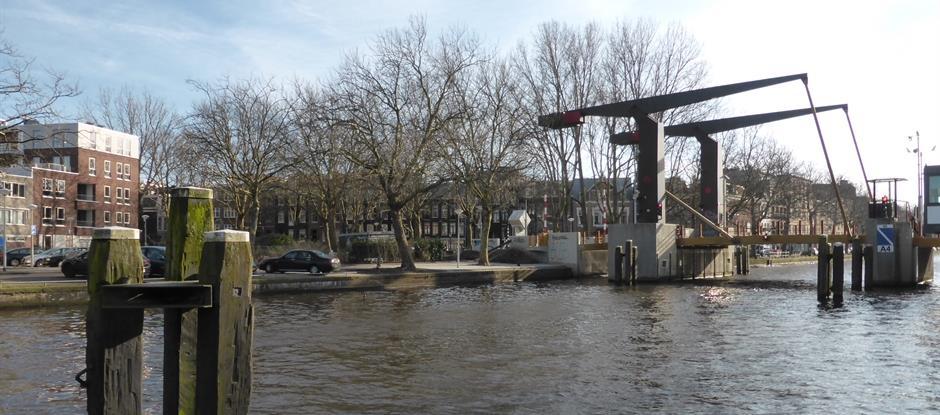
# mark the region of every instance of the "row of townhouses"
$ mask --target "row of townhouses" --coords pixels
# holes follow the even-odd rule
[[[34,121],[29,121],[0,135],[0,152],[5,158],[7,167],[0,170],[0,227],[8,248],[23,247],[33,244],[39,248],[86,246],[90,243],[93,228],[107,226],[138,227],[138,207],[140,146],[139,137],[86,123],[41,124]]]

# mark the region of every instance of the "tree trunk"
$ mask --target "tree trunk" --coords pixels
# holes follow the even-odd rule
[[[329,209],[328,214],[327,225],[328,239],[327,237],[328,248],[332,251],[337,251],[339,246],[337,230],[336,221],[337,223],[337,214],[335,209]]]
[[[490,265],[488,250],[489,249],[488,242],[492,220],[492,212],[488,204],[483,204],[481,212],[482,229],[481,230],[481,242],[478,263],[480,265]]]
[[[416,270],[416,266],[404,232],[402,213],[400,207],[390,208],[392,216],[392,224],[396,241],[401,259],[401,268],[406,271],[412,271]]]
[[[252,197],[252,211],[250,227],[250,236],[252,241],[254,242],[258,226],[260,211],[260,199],[258,191],[254,191]]]

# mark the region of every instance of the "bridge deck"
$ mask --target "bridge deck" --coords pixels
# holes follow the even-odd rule
[[[821,236],[827,236],[829,242],[851,243],[853,237],[845,234],[831,234],[829,235],[751,235],[728,238],[724,237],[701,237],[681,238],[677,240],[678,246],[687,248],[702,247],[720,247],[732,245],[752,245],[775,244],[817,244]],[[936,237],[915,236],[913,238],[913,245],[919,247],[940,247],[940,238]],[[854,237],[865,241],[865,235],[858,235]]]

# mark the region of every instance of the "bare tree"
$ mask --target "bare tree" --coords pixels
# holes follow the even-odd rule
[[[434,188],[448,178],[430,174],[439,162],[430,153],[439,144],[443,128],[460,116],[459,109],[452,104],[457,75],[477,63],[478,42],[464,31],[453,29],[434,39],[428,36],[426,21],[412,17],[409,27],[386,31],[373,42],[370,55],[355,54],[348,57],[339,70],[333,94],[338,99],[340,116],[351,140],[351,145],[343,149],[344,155],[367,174],[382,192],[390,214],[395,237],[402,260],[402,268],[408,270],[416,269],[405,231],[402,210],[418,196]]]
[[[138,203],[147,194],[167,194],[169,187],[179,183],[180,176],[184,170],[182,162],[185,156],[180,151],[180,117],[167,106],[165,102],[146,91],[136,93],[126,86],[115,92],[109,89],[101,89],[96,101],[82,103],[82,115],[84,119],[111,129],[139,136],[139,176]],[[163,197],[159,207],[167,216],[169,208],[169,197]]]
[[[77,96],[79,91],[77,86],[66,81],[64,74],[47,69],[36,70],[34,59],[21,55],[14,46],[4,39],[2,29],[0,29],[0,142],[15,146],[20,143],[45,138],[29,136],[31,132],[25,130],[17,132],[13,129],[29,120],[38,120],[58,116],[55,105],[62,99]],[[3,157],[0,161],[1,165],[9,165],[17,161],[13,158]]]
[[[582,128],[547,130],[533,125],[538,115],[584,107],[597,103],[598,59],[602,45],[602,37],[597,25],[589,24],[580,29],[555,22],[548,22],[539,26],[530,49],[520,44],[515,62],[521,76],[520,88],[524,89],[524,103],[522,107],[531,123],[528,130],[535,143],[533,154],[537,162],[538,169],[536,173],[551,183],[558,201],[552,212],[557,228],[561,218],[573,216],[572,196],[583,204],[586,189],[583,184],[584,166],[582,159]],[[581,194],[576,196],[572,194],[574,179],[581,180]],[[587,211],[582,209],[582,224],[587,227]]]
[[[234,199],[247,201],[242,207],[247,209],[247,230],[254,236],[258,228],[261,194],[270,183],[291,166],[291,160],[287,157],[292,131],[290,104],[269,79],[265,81],[253,79],[238,81],[225,79],[216,85],[192,82],[196,89],[204,95],[203,101],[195,105],[186,125],[184,135],[194,153],[189,156],[199,159],[199,167],[207,182],[225,188]]]
[[[744,129],[740,135],[725,135],[727,141],[723,142],[726,147],[726,172],[729,188],[733,189],[726,199],[726,212],[730,218],[739,213],[745,213],[749,218],[752,234],[759,234],[760,224],[768,216],[771,209],[779,204],[780,199],[784,197],[795,176],[799,176],[800,165],[796,162],[793,153],[772,139],[760,135],[758,128]]]
[[[462,186],[480,208],[482,225],[479,264],[489,265],[488,242],[494,207],[499,201],[499,196],[507,190],[511,177],[528,167],[528,155],[524,152],[527,121],[523,116],[517,94],[514,71],[508,61],[498,59],[483,64],[459,77],[457,99],[464,115],[459,122],[451,124],[445,137],[442,158],[453,176],[461,178]],[[466,205],[462,210],[472,219],[474,208]]]
[[[175,175],[179,170],[181,154],[177,150],[179,145],[181,118],[162,100],[145,91],[137,93],[125,86],[116,92],[109,89],[100,90],[96,101],[82,103],[82,117],[96,124],[115,130],[135,135],[140,138],[140,194],[154,193],[178,181]]]
[[[323,229],[328,248],[332,250],[338,249],[337,220],[342,209],[343,199],[358,176],[354,166],[341,150],[350,144],[349,130],[334,126],[325,114],[331,111],[332,106],[320,90],[312,85],[297,82],[295,86],[296,103],[293,113],[293,121],[297,130],[298,142],[296,146],[292,146],[293,158],[297,161],[293,173],[303,178],[301,187],[317,208],[317,214],[323,221]]]
[[[602,56],[601,101],[616,102],[672,93],[702,87],[707,75],[707,66],[701,56],[700,46],[694,37],[677,24],[672,24],[663,29],[649,20],[619,21],[606,37],[606,47]],[[629,173],[635,169],[634,149],[629,146],[616,146],[609,143],[609,135],[635,129],[631,118],[607,118],[598,123],[603,128],[591,128],[587,138],[592,168],[597,178],[609,184],[625,183]],[[677,183],[697,183],[698,161],[697,145],[687,138],[666,139],[665,151],[669,166],[667,188],[681,197],[683,186],[673,187]],[[681,107],[659,114],[660,121],[666,125],[702,119],[716,111],[716,103],[710,102]],[[599,201],[607,214],[609,223],[617,223],[624,213],[625,185],[617,185],[603,193],[605,200]]]

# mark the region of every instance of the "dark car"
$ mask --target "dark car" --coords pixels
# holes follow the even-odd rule
[[[89,261],[88,256],[89,252],[87,250],[79,255],[73,256],[62,261],[59,267],[66,278],[73,278],[77,276],[82,276],[87,277],[89,272]],[[144,258],[144,276],[147,277],[151,276],[149,271],[150,263],[148,259]]]
[[[6,261],[8,266],[18,266],[23,263],[23,258],[33,255],[31,248],[27,247],[28,248],[22,248],[12,249],[6,252]],[[36,250],[35,253],[40,253],[40,250]]]
[[[291,271],[307,271],[314,274],[321,273],[326,273],[338,270],[340,267],[340,260],[320,251],[314,250],[294,250],[286,253],[280,257],[262,259],[258,264],[258,268],[263,270],[268,273]]]
[[[150,261],[150,267],[148,277],[165,277],[166,257],[166,248],[163,246],[143,246],[141,248],[143,256]]]
[[[79,255],[87,250],[87,248],[52,248],[34,256],[32,259],[32,266],[50,266],[52,267],[59,266],[64,259]]]

